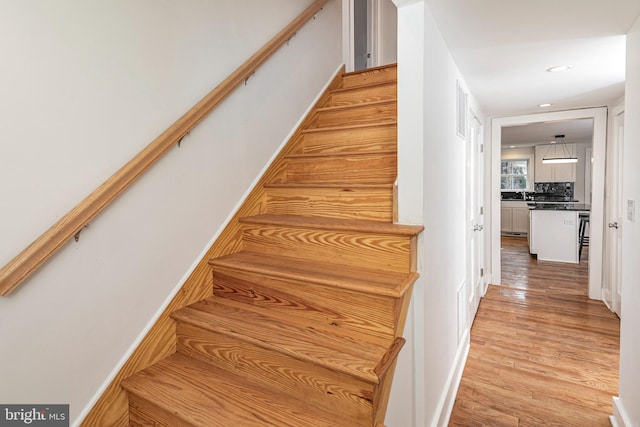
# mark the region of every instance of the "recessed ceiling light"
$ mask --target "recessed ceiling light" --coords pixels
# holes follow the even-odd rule
[[[510,145],[509,148],[514,148],[517,146],[513,145]]]
[[[567,65],[562,65],[560,66],[555,66],[547,69],[546,71],[549,72],[554,73],[568,71],[571,67]]]
[[[542,103],[544,104],[539,104],[539,107],[548,107],[552,105],[551,103]]]

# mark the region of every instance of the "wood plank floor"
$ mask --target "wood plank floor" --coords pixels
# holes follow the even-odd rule
[[[611,398],[618,395],[619,351],[619,319],[601,302],[589,300],[587,296],[588,270],[588,249],[584,251],[580,265],[538,261],[528,254],[526,237],[502,237],[502,286],[491,286],[481,302],[471,333],[471,347],[449,425],[454,426],[609,426],[608,416],[613,412]]]

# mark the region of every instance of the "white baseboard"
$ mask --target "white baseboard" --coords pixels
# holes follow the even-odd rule
[[[619,397],[613,397],[613,414],[610,418],[611,425],[614,427],[634,427],[626,411],[622,402]]]
[[[438,418],[437,426],[447,426],[451,415],[462,376],[470,348],[470,332],[468,327],[464,337],[461,341],[456,356],[453,367],[448,378],[447,385],[439,404],[439,411],[440,415]]]

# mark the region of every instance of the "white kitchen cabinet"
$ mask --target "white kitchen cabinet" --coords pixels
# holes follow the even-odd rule
[[[512,201],[502,202],[501,211],[501,233],[512,233],[525,234],[529,232],[529,209],[527,206],[526,202]]]
[[[521,233],[528,233],[529,229],[529,207],[513,207],[512,210],[512,232]]]
[[[540,145],[535,147],[535,182],[576,182],[576,163],[550,164],[542,162],[543,158],[558,157],[576,156],[576,144],[550,144],[546,145]]]
[[[505,233],[508,232],[512,232],[512,208],[510,207],[502,207],[501,210],[501,232]]]

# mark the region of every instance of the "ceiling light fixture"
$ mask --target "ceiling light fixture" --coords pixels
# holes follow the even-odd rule
[[[539,104],[539,107],[543,107],[542,108],[551,106],[553,104],[549,103],[542,103],[544,104]]]
[[[555,73],[568,71],[571,67],[567,65],[561,65],[559,66],[555,66],[547,69],[546,71],[548,72]]]
[[[571,163],[577,163],[578,161],[577,157],[571,155],[569,150],[564,140],[566,135],[555,135],[555,140],[552,142],[560,144],[556,146],[550,146],[547,152],[543,158],[542,163],[548,164]],[[553,148],[552,158],[549,155]],[[562,150],[559,148],[562,147]]]

